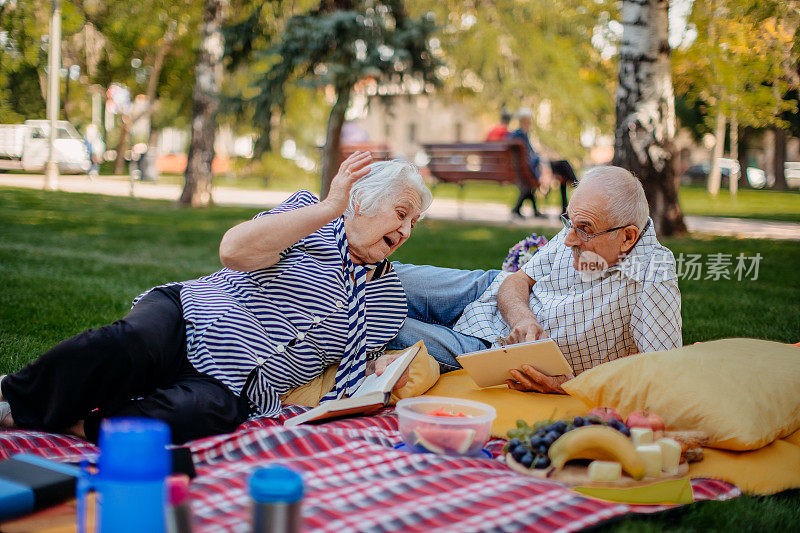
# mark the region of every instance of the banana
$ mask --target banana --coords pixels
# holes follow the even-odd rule
[[[619,462],[624,470],[632,477],[638,480],[645,476],[645,464],[637,452],[631,440],[619,432],[606,426],[592,425],[577,428],[567,432],[556,440],[551,446],[548,453],[554,470],[560,470],[567,461],[575,459],[587,459]]]

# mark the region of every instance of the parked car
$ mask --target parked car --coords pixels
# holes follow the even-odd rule
[[[683,173],[682,180],[682,184],[706,184],[711,170],[711,163],[707,161],[698,164],[692,165]],[[740,168],[739,162],[728,158],[719,158],[720,171],[721,177],[721,188],[727,188],[731,173],[734,169],[738,172]],[[766,176],[764,171],[755,167],[747,167],[745,175],[751,187],[758,188],[763,188],[766,184]]]
[[[44,171],[49,157],[49,144],[50,122],[46,120],[28,120],[23,124],[8,124],[0,125],[0,171],[6,170]],[[54,144],[55,158],[61,173],[84,173],[89,170],[91,163],[88,150],[81,136],[68,121],[58,121]]]

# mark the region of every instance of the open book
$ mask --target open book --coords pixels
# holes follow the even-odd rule
[[[308,422],[355,414],[363,414],[368,413],[386,405],[391,397],[391,392],[394,386],[420,350],[419,346],[412,346],[391,363],[380,376],[373,374],[367,376],[361,385],[351,397],[328,401],[306,412],[287,420],[283,426],[293,426]]]

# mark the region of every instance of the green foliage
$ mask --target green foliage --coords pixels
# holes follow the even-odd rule
[[[279,34],[270,38],[263,35],[245,36],[230,43],[231,56],[238,64],[250,57],[267,68],[265,73],[255,75],[251,95],[241,99],[240,109],[249,107],[260,134],[256,147],[259,154],[271,147],[272,113],[286,111],[288,87],[293,84],[315,88],[330,87],[335,94],[347,97],[354,86],[362,80],[371,79],[381,83],[400,83],[408,77],[417,77],[426,83],[436,83],[435,70],[439,63],[429,49],[429,40],[435,28],[433,20],[424,15],[416,19],[408,16],[401,0],[382,1],[323,2],[314,9],[289,17]],[[251,20],[238,23],[237,27],[254,28]],[[251,19],[265,16],[262,8],[253,12]],[[268,44],[260,48],[256,38]]]
[[[113,81],[130,87],[132,95],[145,93],[157,57],[162,49],[167,51],[158,82],[156,96],[166,103],[155,116],[156,127],[175,123],[178,116],[189,114],[192,84],[186,82],[193,77],[194,51],[196,30],[203,5],[195,0],[141,0],[132,3],[126,0],[76,0],[62,2],[62,69],[77,66],[81,71],[77,80],[61,79],[61,105],[67,117],[79,126],[90,120],[90,94],[94,84],[105,88]],[[0,66],[0,122],[16,122],[31,118],[44,118],[45,110],[43,87],[46,81],[47,48],[51,2],[47,0],[4,2],[0,8],[0,27],[4,33]]]
[[[800,13],[782,0],[761,0],[757,2],[742,0],[717,0],[713,2],[694,2],[689,20],[690,25],[697,31],[697,37],[690,45],[679,48],[673,55],[674,84],[677,94],[686,96],[689,103],[703,102],[706,107],[708,124],[712,127],[714,118],[719,111],[728,116],[735,113],[740,125],[761,128],[769,126],[786,127],[786,122],[779,117],[784,112],[797,113],[797,100],[784,98],[797,76],[799,54],[797,44],[800,28]]]
[[[536,135],[545,144],[564,156],[577,159],[585,155],[578,138],[584,129],[596,127],[603,131],[613,131],[614,109],[613,93],[616,80],[616,63],[591,44],[595,28],[602,28],[611,20],[618,18],[618,7],[615,2],[600,0],[534,0],[527,2],[504,0],[493,2],[464,2],[448,0],[443,2],[416,1],[413,5],[417,11],[432,10],[444,26],[437,36],[442,43],[438,51],[448,66],[442,72],[447,88],[452,94],[468,97],[479,110],[490,109],[491,120],[495,120],[501,106],[513,110],[526,105],[537,111],[549,106],[551,119],[547,122],[532,124]]]

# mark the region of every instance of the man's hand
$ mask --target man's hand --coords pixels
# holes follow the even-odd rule
[[[511,370],[510,373],[514,379],[505,380],[508,387],[514,390],[523,391],[530,391],[543,393],[566,394],[560,385],[576,377],[572,374],[556,376],[548,376],[538,371],[530,365],[524,365],[520,370]]]
[[[521,319],[510,325],[511,331],[505,340],[507,344],[514,344],[523,342],[536,340],[547,337],[540,323],[535,318],[532,312],[525,316],[524,315]]]
[[[385,354],[376,360],[375,359],[374,373],[379,377],[393,361],[401,355]],[[407,368],[398,380],[396,384],[394,385],[393,390],[400,389],[407,384],[409,377],[409,369]]]

